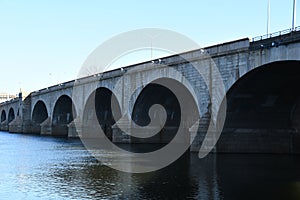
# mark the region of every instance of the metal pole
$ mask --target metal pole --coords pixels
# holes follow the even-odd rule
[[[293,0],[293,11],[292,26],[292,31],[296,30],[295,29],[296,17],[296,0]]]
[[[269,34],[270,26],[270,0],[268,0],[268,5],[267,16],[268,14],[267,19],[267,36]]]

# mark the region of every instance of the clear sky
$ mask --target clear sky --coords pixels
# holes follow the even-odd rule
[[[246,37],[253,37],[266,34],[267,28],[267,0],[228,0],[210,1],[206,0],[174,1],[153,0],[149,1],[133,0],[128,1],[114,0],[105,1],[95,0],[53,0],[49,1],[31,0],[0,0],[0,61],[1,77],[0,92],[18,93],[20,87],[29,92],[62,82],[75,79],[82,64],[90,53],[100,44],[113,36],[123,32],[141,28],[160,28],[172,30],[185,35],[198,43],[202,47]],[[270,33],[290,28],[292,21],[292,12],[293,0],[271,0],[271,10]],[[300,14],[300,1],[297,5]]]

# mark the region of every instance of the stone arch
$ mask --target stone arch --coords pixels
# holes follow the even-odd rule
[[[9,109],[8,118],[8,123],[12,122],[15,118],[15,113],[13,108],[11,108]]]
[[[69,96],[65,95],[61,95],[57,100],[55,104],[52,116],[52,134],[55,136],[67,136],[68,134],[68,124],[72,122],[76,117],[76,110],[74,104],[72,100]]]
[[[5,121],[6,119],[6,114],[5,110],[2,110],[1,115],[1,123]]]
[[[151,137],[143,139],[139,138],[132,137],[131,140],[132,142],[143,143],[157,143],[166,144],[170,142],[174,137],[179,129],[180,123],[183,123],[186,132],[189,133],[188,129],[199,119],[199,113],[198,109],[197,102],[193,95],[190,91],[185,85],[178,81],[174,79],[168,78],[158,78],[145,86],[138,95],[133,108],[131,116],[133,121],[140,126],[146,126],[150,123],[149,110],[154,104],[158,104],[164,107],[166,111],[167,115],[166,123],[161,127],[161,131],[155,135]],[[159,113],[154,113],[154,118],[160,118]],[[187,138],[186,138],[188,142],[190,138],[189,134],[186,134]]]
[[[154,68],[149,66],[152,70],[148,70],[136,72],[130,72],[130,70],[123,75],[124,79],[118,79],[116,83],[110,85],[113,85],[112,90],[115,94],[120,103],[122,100],[122,96],[125,96],[123,105],[122,110],[131,113],[133,109],[135,101],[143,88],[144,87],[149,84],[160,79],[168,79],[176,81],[182,84],[191,94],[193,98],[199,105],[204,103],[203,93],[209,97],[209,92],[207,88],[201,86],[208,84],[204,81],[207,80],[191,65],[190,65],[183,69],[182,70],[182,66],[178,67],[174,66],[166,68]],[[198,111],[202,117],[207,111],[206,106],[199,106]],[[122,91],[121,86],[126,83],[125,87],[124,92],[120,92]],[[193,74],[193,76],[187,75],[188,74]],[[131,80],[137,80],[135,82]],[[205,63],[204,67],[207,65]]]
[[[83,125],[83,136],[91,136],[97,134],[97,130],[100,124],[101,129],[110,140],[112,140],[112,127],[115,123],[117,121],[121,118],[121,111],[119,103],[114,93],[109,89],[104,87],[100,87],[91,93],[86,102],[83,113],[83,117],[82,121]],[[112,107],[117,110],[112,111]]]
[[[32,113],[32,120],[33,124],[40,124],[48,118],[48,113],[45,103],[41,100],[39,100],[34,106]]]
[[[300,151],[300,138],[297,140],[290,141],[289,136],[292,132],[296,132],[300,131],[300,90],[298,89],[300,72],[300,61],[286,60],[288,61],[278,61],[266,64],[255,68],[248,72],[235,82],[227,92],[227,105],[226,118],[223,131],[217,146],[218,151],[253,152],[275,152],[286,153],[292,151]],[[230,141],[239,141],[239,145],[229,145]],[[296,145],[299,148],[296,150]]]

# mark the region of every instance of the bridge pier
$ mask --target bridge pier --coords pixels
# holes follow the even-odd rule
[[[36,134],[40,134],[40,131],[38,132],[33,131],[36,129],[32,127],[34,126],[30,123],[32,122],[24,122],[22,126],[22,133],[27,134],[32,134],[32,133]]]
[[[8,120],[6,120],[2,122],[0,126],[1,131],[8,131]]]
[[[17,116],[14,120],[9,123],[8,127],[8,131],[12,133],[22,133],[23,131],[23,127],[22,129],[23,123],[22,118],[19,116]]]
[[[298,131],[290,129],[232,129],[224,130],[216,146],[216,151],[224,153],[286,153],[293,153],[300,154],[300,134]]]
[[[51,117],[48,117],[45,121],[40,124],[41,129],[40,134],[43,135],[52,135],[52,122]]]
[[[32,124],[26,129],[29,129],[30,133],[35,134],[41,134],[41,125],[39,124]],[[23,130],[24,132],[24,129]]]
[[[122,131],[119,127],[120,126],[123,127],[121,128],[127,132],[129,132],[131,128],[131,120],[130,122],[129,117],[126,113],[122,118],[119,119],[118,124],[116,122],[113,126],[112,124],[112,142],[117,143],[131,143],[131,139],[130,135],[127,134]],[[119,126],[118,125],[119,123]]]
[[[72,122],[67,125],[68,129],[68,138],[77,138],[81,136],[82,132],[82,123],[80,118],[75,118]]]
[[[199,151],[203,144],[203,141],[206,136],[206,146],[203,146],[202,150],[205,151],[210,150],[212,146],[213,146],[213,147],[212,151],[215,152],[216,150],[214,146],[215,140],[216,142],[215,133],[211,132],[208,135],[208,129],[210,121],[210,114],[207,112],[197,121],[196,122],[193,126],[189,128],[189,133],[192,139],[193,137],[194,139],[194,140],[190,142],[192,143],[190,149],[191,151],[195,151],[195,152]],[[214,130],[209,130],[212,131]]]

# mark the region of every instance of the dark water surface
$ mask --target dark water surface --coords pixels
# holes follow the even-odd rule
[[[183,156],[180,160],[168,167],[155,172],[143,174],[130,174],[117,171],[102,165],[87,152],[79,140],[12,134],[0,131],[0,199],[300,199],[300,156],[282,155],[234,154],[212,154],[201,160],[194,153]]]

